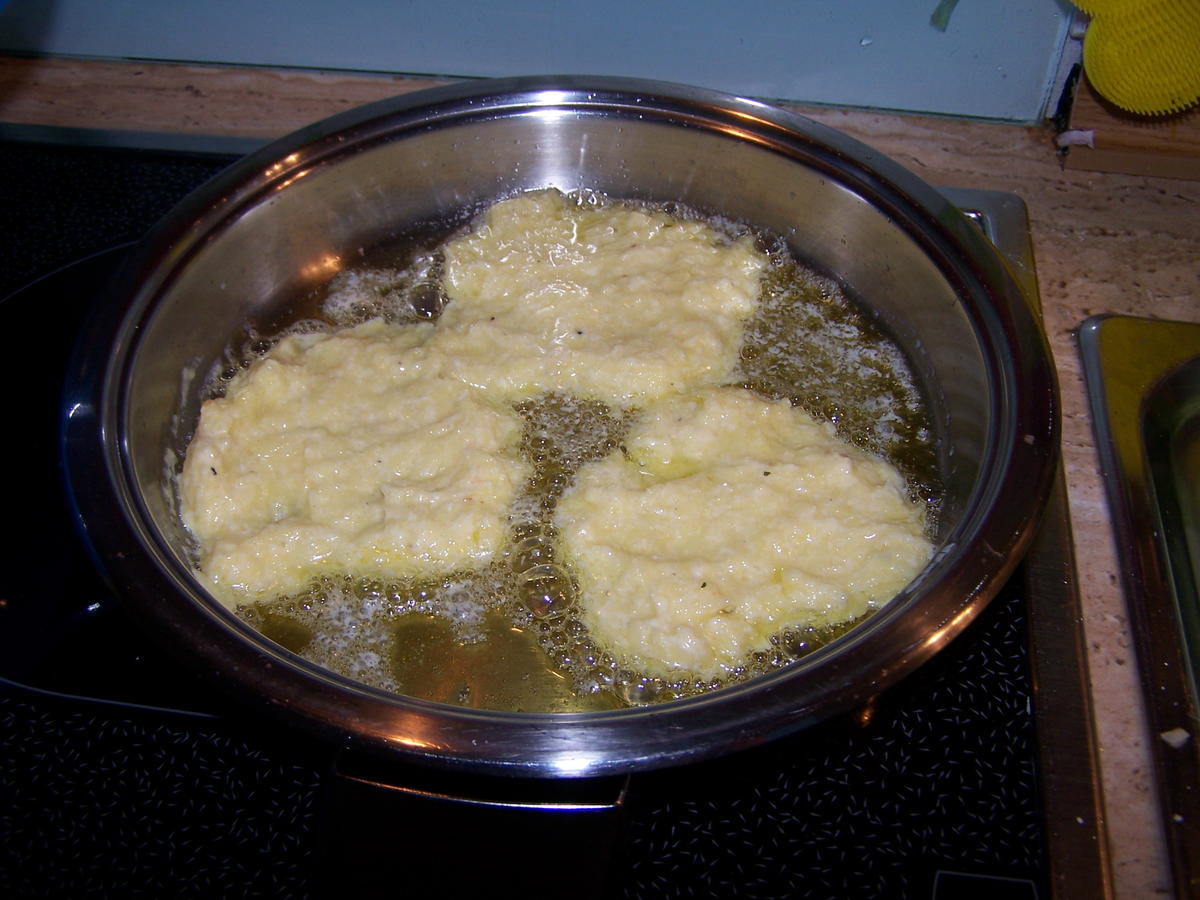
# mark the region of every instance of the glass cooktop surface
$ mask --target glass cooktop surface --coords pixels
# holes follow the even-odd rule
[[[7,397],[11,425],[3,442],[10,525],[0,619],[0,893],[6,896],[309,896],[357,878],[346,865],[343,826],[367,821],[333,789],[341,777],[329,751],[255,722],[135,627],[102,583],[77,537],[62,486],[57,446],[59,384],[76,325],[123,253],[170,205],[232,161],[226,157],[0,142],[0,190],[5,250],[0,256],[1,333],[14,379]],[[619,897],[1051,897],[1047,818],[1029,639],[1028,577],[1015,579],[961,637],[911,677],[854,714],[719,760],[633,777],[620,788],[600,884],[575,879],[576,894]],[[416,838],[429,824],[403,815],[366,824],[384,842],[397,886],[474,870],[485,837],[463,825],[451,805],[443,844]],[[564,854],[565,829],[529,831],[523,867],[552,890],[564,876],[549,861]],[[1007,239],[982,212],[978,221],[1002,248]],[[989,197],[959,191],[951,197],[961,206]]]

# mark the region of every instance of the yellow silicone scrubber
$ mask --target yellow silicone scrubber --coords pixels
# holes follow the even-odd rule
[[[1184,110],[1200,101],[1200,0],[1075,0],[1075,5],[1092,17],[1084,40],[1083,65],[1089,80],[1101,96],[1121,109],[1144,115],[1167,114]]]

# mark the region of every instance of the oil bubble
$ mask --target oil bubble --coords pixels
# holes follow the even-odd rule
[[[565,615],[573,605],[573,594],[571,578],[562,567],[552,564],[540,564],[527,569],[521,573],[520,595],[525,606],[536,618],[547,618]]]

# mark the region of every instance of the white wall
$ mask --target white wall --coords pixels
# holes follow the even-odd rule
[[[746,0],[718,3],[699,0],[496,0],[487,3],[456,0],[11,0],[0,0],[0,51],[317,68],[453,76],[486,76],[553,73],[617,74],[673,80],[768,99],[1022,121],[1040,119],[1051,95],[1071,16],[1068,0],[958,0],[944,32],[929,22],[940,0]]]

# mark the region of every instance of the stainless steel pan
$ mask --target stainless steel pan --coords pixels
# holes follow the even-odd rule
[[[370,751],[462,770],[540,777],[605,775],[682,763],[771,739],[861,703],[920,664],[959,633],[987,603],[1019,561],[1037,523],[1055,468],[1058,436],[1056,388],[1045,339],[1016,282],[987,240],[939,193],[877,152],[828,128],[772,106],[694,88],[615,78],[539,77],[458,84],[374,104],[307,127],[246,158],[184,201],[146,239],[93,313],[69,375],[63,434],[70,485],[84,529],[112,583],[162,640],[245,701],[293,725]],[[836,279],[860,299],[906,352],[931,407],[945,490],[935,557],[917,579],[887,606],[843,638],[779,672],[713,694],[652,707],[588,714],[515,714],[464,709],[374,690],[317,668],[259,635],[210,598],[193,575],[187,540],[164,484],[166,463],[179,453],[199,411],[201,378],[246,321],[274,322],[285,316],[288,302],[329,276],[332,264],[426,221],[460,221],[479,206],[514,190],[549,186],[594,189],[621,197],[677,202],[737,219],[784,237],[801,259]]]

